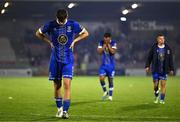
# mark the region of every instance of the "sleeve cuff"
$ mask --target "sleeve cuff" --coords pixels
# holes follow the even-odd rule
[[[102,46],[98,46],[98,48],[102,48]]]
[[[85,32],[85,28],[83,28],[81,32],[78,34],[80,35]]]
[[[116,46],[112,46],[113,49],[117,49],[117,47]]]
[[[42,34],[43,34],[41,28],[39,28],[39,33]]]

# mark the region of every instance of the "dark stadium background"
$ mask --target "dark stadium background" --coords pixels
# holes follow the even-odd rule
[[[75,74],[80,75],[98,75],[98,68],[100,64],[100,57],[96,51],[97,45],[99,40],[102,39],[103,33],[107,31],[112,33],[114,39],[117,40],[117,54],[115,55],[116,61],[116,75],[145,75],[144,69],[144,65],[148,49],[155,41],[155,37],[158,32],[162,32],[166,37],[167,41],[172,48],[174,53],[174,58],[176,71],[176,75],[180,75],[180,50],[179,52],[180,44],[180,13],[179,15],[180,7],[180,1],[155,1],[145,0],[144,2],[130,2],[114,0],[112,1],[105,1],[101,0],[95,1],[87,1],[83,0],[79,1],[40,1],[15,0],[9,1],[10,5],[6,8],[4,8],[5,0],[0,2],[0,10],[5,9],[5,13],[0,13],[0,76],[41,76],[47,76],[48,72],[48,63],[50,55],[50,49],[48,45],[35,37],[35,31],[46,22],[55,18],[56,10],[60,8],[67,8],[69,12],[69,18],[79,21],[89,31],[90,35],[86,40],[80,42],[75,48]],[[131,10],[127,15],[123,15],[122,12],[125,8]],[[139,5],[136,9],[131,9],[131,4],[136,3]],[[74,3],[76,4],[72,9],[68,8],[69,3]],[[120,17],[126,17],[127,21],[121,21]]]
[[[87,39],[78,43],[75,48],[75,75],[72,82],[72,93],[71,106],[69,110],[70,118],[67,122],[73,122],[77,121],[86,122],[132,121],[173,122],[180,122],[179,112],[180,113],[180,83],[180,22],[180,0],[90,0],[7,0],[0,0],[0,121],[6,121],[4,122],[15,121],[61,121],[61,119],[55,117],[56,110],[53,93],[53,83],[48,81],[48,69],[50,53],[50,47],[45,43],[36,37],[35,33],[38,28],[50,20],[55,18],[56,11],[60,8],[66,8],[69,12],[70,19],[73,19],[81,23],[89,31],[90,35]],[[163,33],[166,37],[167,42],[171,47],[173,51],[176,71],[176,76],[169,76],[167,82],[167,91],[165,104],[153,104],[154,96],[153,85],[151,76],[146,76],[144,67],[147,54],[149,49],[154,42],[158,32]],[[96,50],[98,42],[106,31],[111,32],[115,40],[117,40],[117,52],[115,56],[116,60],[116,75],[114,78],[114,84],[113,101],[102,101],[102,96],[103,92],[99,82],[98,74],[98,70],[101,60]],[[135,9],[130,8],[135,3],[139,6]],[[75,4],[71,9],[68,6]]]

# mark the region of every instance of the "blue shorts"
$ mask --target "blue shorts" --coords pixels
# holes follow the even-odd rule
[[[167,80],[167,74],[156,73],[152,73],[154,74],[151,76],[153,76],[153,80]]]
[[[73,75],[73,69],[74,71],[73,62],[66,64],[60,62],[56,62],[58,61],[52,56],[51,57],[49,68],[49,80],[60,80],[58,81],[62,80],[62,76],[64,78],[68,78],[72,79]]]
[[[111,66],[104,66],[102,65],[99,70],[99,76],[107,76],[111,78],[113,78],[115,74],[115,68]]]

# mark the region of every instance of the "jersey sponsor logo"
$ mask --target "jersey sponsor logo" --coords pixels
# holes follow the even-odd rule
[[[65,34],[61,34],[58,38],[58,42],[62,45],[65,45],[67,43],[68,39],[68,38]]]
[[[67,32],[72,32],[72,30],[71,26],[67,26]]]
[[[52,30],[57,31],[57,29],[55,28]]]

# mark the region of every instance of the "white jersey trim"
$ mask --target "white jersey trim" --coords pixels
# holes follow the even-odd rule
[[[39,28],[39,33],[42,34],[43,34],[41,28]]]
[[[117,47],[116,46],[112,46],[112,48],[117,49]]]
[[[80,35],[85,32],[85,28],[83,28],[81,32],[78,34]]]
[[[98,46],[98,48],[102,48],[102,46]]]

